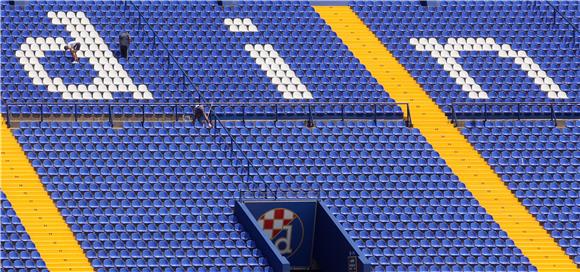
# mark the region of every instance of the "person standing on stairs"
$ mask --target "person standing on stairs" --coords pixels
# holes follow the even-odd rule
[[[124,31],[126,32],[122,32],[119,37],[119,44],[121,57],[125,58],[126,60],[128,57],[128,49],[131,42],[131,38],[128,32]]]

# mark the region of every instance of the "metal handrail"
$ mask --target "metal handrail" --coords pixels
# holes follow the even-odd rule
[[[377,103],[367,102],[339,102],[335,103],[315,102],[292,103],[288,102],[261,102],[251,103],[229,102],[209,104],[193,103],[128,103],[124,102],[104,103],[73,103],[69,102],[63,103],[54,102],[50,103],[4,102],[8,118],[12,117],[14,107],[21,109],[29,107],[37,107],[41,123],[46,116],[50,116],[52,107],[64,108],[69,107],[70,113],[56,113],[60,118],[70,116],[77,122],[79,117],[94,116],[107,116],[110,123],[115,119],[140,116],[141,122],[145,122],[147,116],[174,116],[176,122],[181,118],[193,113],[193,108],[197,105],[202,105],[210,108],[210,117],[217,122],[224,120],[239,120],[243,121],[250,120],[307,120],[312,122],[316,120],[344,119],[369,119],[373,120],[396,119],[403,119],[408,125],[412,124],[408,103],[399,103],[381,102]],[[79,107],[86,108],[96,108],[104,110],[104,113],[89,113],[83,114],[79,113]],[[146,113],[146,107],[163,107],[164,111],[160,114]],[[406,115],[401,111],[386,111],[380,107],[405,108]],[[329,107],[333,107],[335,112],[320,111],[317,107]],[[127,114],[122,111],[115,111],[116,108],[127,108],[132,108]],[[263,110],[249,114],[247,108],[257,108]],[[358,106],[366,108],[364,112],[354,112]],[[228,108],[233,109],[228,112]],[[129,121],[133,120],[121,119]]]
[[[168,47],[162,41],[157,35],[154,30],[143,15],[139,9],[136,4],[129,0],[129,1],[139,15],[139,25],[143,20],[147,26],[150,30],[154,37],[154,42],[156,47],[156,39],[159,39],[159,43],[164,47],[166,52],[168,56],[179,69],[183,75],[184,85],[185,83],[185,78],[194,89],[199,98],[199,102],[205,102],[206,100],[192,80],[172,54]],[[222,121],[216,116],[215,122],[220,124],[224,129],[230,139],[232,144],[239,150],[248,163],[247,168],[247,173],[246,177],[250,177],[250,166],[254,170],[256,174],[260,175],[259,174],[255,167],[242,149],[238,143],[231,134],[229,130],[223,126]],[[268,184],[264,184],[267,192],[268,188]],[[241,190],[239,194],[242,194]]]
[[[457,113],[456,106],[483,106],[484,108],[483,116],[482,116],[484,120],[492,119],[490,117],[491,113],[487,110],[489,106],[516,106],[517,108],[515,113],[518,120],[522,119],[522,110],[521,112],[523,106],[549,106],[550,108],[549,119],[556,123],[558,118],[557,113],[555,108],[563,106],[580,106],[580,102],[455,102],[450,104],[451,108],[452,120],[453,124],[457,124],[457,120],[462,119],[473,119],[471,118],[459,118]],[[545,119],[545,113],[531,113],[525,112],[526,115],[540,119]]]
[[[552,7],[555,12],[567,22],[567,24],[571,26],[575,31],[576,32],[580,33],[580,30],[571,22],[569,20],[566,16],[561,13],[557,7],[555,7],[549,0],[547,1],[543,1],[545,2],[551,7]]]

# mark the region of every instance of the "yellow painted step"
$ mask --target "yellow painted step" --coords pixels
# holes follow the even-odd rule
[[[372,32],[348,6],[318,6],[314,8],[350,50],[385,89],[395,101],[409,103],[414,126],[421,130],[422,134],[478,201],[509,236],[523,253],[539,271],[578,271],[578,268],[534,217],[523,206],[481,156],[451,123],[438,106]]]
[[[0,187],[8,199],[31,239],[49,271],[54,272],[74,271],[83,272],[94,271],[80,246],[52,200],[44,188],[38,176],[10,130],[0,118],[1,147],[0,145],[1,180]]]

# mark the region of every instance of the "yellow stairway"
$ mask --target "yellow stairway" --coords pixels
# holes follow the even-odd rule
[[[318,6],[314,8],[349,49],[397,102],[409,102],[414,126],[419,129],[433,147],[479,202],[516,244],[539,271],[578,271],[578,268],[534,217],[522,205],[480,155],[453,125],[417,82],[350,8],[345,6]]]
[[[1,180],[0,187],[5,194],[30,237],[45,264],[50,272],[71,271],[87,272],[93,270],[83,251],[50,197],[44,188],[39,178],[19,144],[0,117],[1,149]]]

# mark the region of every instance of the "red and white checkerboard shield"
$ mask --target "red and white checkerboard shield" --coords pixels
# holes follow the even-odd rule
[[[282,208],[275,208],[263,214],[258,220],[258,224],[262,227],[263,231],[268,238],[271,239],[275,238],[284,228],[284,227],[289,225],[299,216],[290,210]]]

